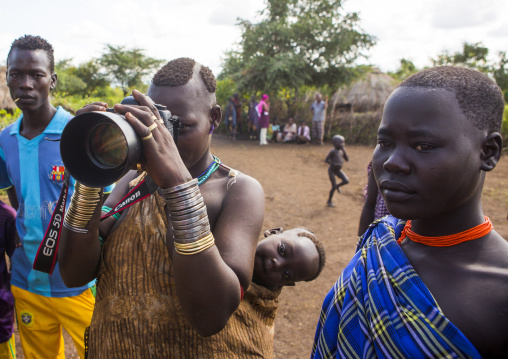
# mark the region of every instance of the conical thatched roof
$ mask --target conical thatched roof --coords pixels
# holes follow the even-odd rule
[[[6,109],[13,110],[16,108],[16,104],[15,104],[10,95],[9,90],[6,83],[6,68],[7,67],[4,66],[0,67],[0,109]]]
[[[333,106],[332,111],[338,106],[350,107],[353,112],[362,112],[375,111],[379,110],[383,107],[386,100],[396,87],[397,81],[390,76],[381,72],[379,69],[374,68],[371,72],[349,85],[341,87],[332,97],[331,102]]]

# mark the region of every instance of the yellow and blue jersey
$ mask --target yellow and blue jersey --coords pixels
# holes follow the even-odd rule
[[[60,154],[60,144],[59,140],[63,129],[72,115],[59,106],[57,111],[50,123],[41,134],[30,140],[20,135],[20,127],[23,116],[0,133],[0,188],[4,189],[14,186],[16,190],[19,207],[17,211],[16,227],[22,246],[16,250],[12,258],[12,271],[11,284],[20,288],[47,297],[65,297],[78,295],[95,283],[91,282],[85,286],[77,288],[67,288],[62,281],[57,263],[52,275],[33,270],[32,267],[38,248],[50,221],[52,213],[60,195],[64,179],[63,174],[65,169]],[[75,181],[71,177],[67,205],[68,206],[74,189]],[[105,193],[110,192],[114,186],[105,187]]]

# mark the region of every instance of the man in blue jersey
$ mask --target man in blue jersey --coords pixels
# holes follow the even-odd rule
[[[58,140],[64,127],[72,116],[61,107],[56,108],[51,104],[49,94],[56,86],[57,76],[54,72],[53,46],[40,37],[27,35],[14,41],[8,54],[6,77],[11,96],[22,111],[22,116],[15,122],[3,130],[0,135],[0,188],[8,188],[9,201],[17,211],[16,225],[21,245],[12,257],[12,289],[15,299],[16,314],[23,352],[26,357],[65,358],[62,331],[62,326],[71,335],[80,356],[84,357],[84,332],[91,320],[95,300],[91,290],[94,281],[78,288],[67,288],[61,279],[58,264],[51,275],[32,270],[33,262],[62,189],[64,168],[61,158]],[[72,195],[74,181],[70,180],[69,196]]]

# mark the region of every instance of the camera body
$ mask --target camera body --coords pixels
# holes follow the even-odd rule
[[[124,116],[109,110],[105,112],[95,111],[80,114],[71,119],[65,127],[61,135],[60,146],[61,157],[65,167],[72,177],[84,185],[91,187],[105,187],[117,181],[139,162],[142,154],[141,140]],[[155,104],[164,123],[176,143],[180,124],[179,118],[171,115],[170,111],[163,105]],[[130,105],[139,105],[131,95],[120,103]]]

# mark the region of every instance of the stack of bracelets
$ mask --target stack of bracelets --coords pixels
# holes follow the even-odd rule
[[[183,255],[193,255],[201,252],[213,246],[215,242],[211,232],[206,207],[198,185],[198,179],[194,178],[193,180],[177,186],[166,189],[162,189],[161,193],[167,205],[172,223],[173,228],[174,244],[176,252]]]
[[[73,196],[64,220],[64,226],[70,230],[81,233],[87,233],[88,231],[85,227],[87,226],[100,200],[100,196],[101,188],[96,188],[88,187],[76,181]]]

